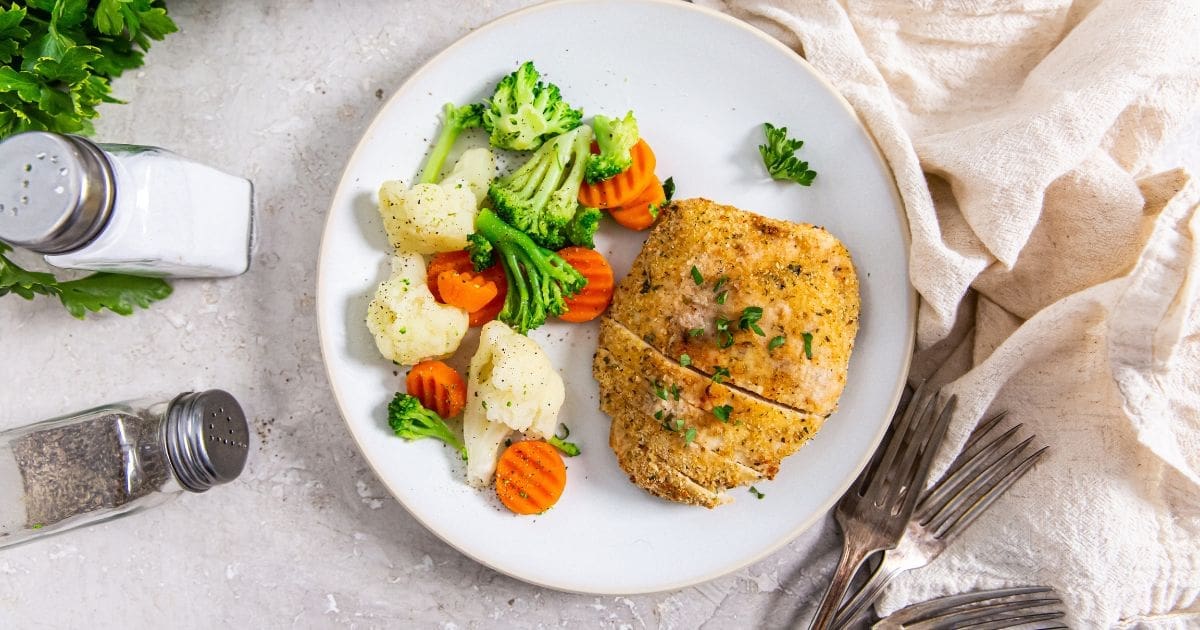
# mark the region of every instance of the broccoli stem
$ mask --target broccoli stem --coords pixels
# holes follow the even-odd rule
[[[490,209],[485,208],[476,216],[476,232],[492,245],[505,271],[509,287],[504,306],[497,317],[522,334],[543,324],[548,316],[561,314],[566,308],[565,298],[575,294],[587,283],[586,278],[552,251],[540,247],[528,236],[505,222]]]
[[[417,183],[435,183],[439,177],[449,154],[459,136],[465,129],[480,126],[481,122],[481,106],[477,104],[468,105],[457,107],[452,103],[446,103],[443,108],[443,124],[438,137],[421,172]]]

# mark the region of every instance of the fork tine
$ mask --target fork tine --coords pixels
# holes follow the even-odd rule
[[[974,504],[998,480],[1008,473],[1010,469],[1016,466],[1013,462],[1034,439],[1032,436],[1005,451],[999,452],[989,458],[985,468],[977,473],[973,478],[963,480],[955,494],[951,496],[943,509],[926,523],[922,523],[928,530],[936,532],[938,537],[942,535],[944,525]]]
[[[937,514],[943,511],[947,503],[978,475],[978,471],[993,464],[990,455],[999,450],[1022,425],[1018,424],[996,438],[978,447],[973,454],[964,453],[957,458],[955,464],[930,491],[922,497],[918,512],[922,524],[926,524]]]
[[[1053,593],[1053,589],[1045,586],[1025,586],[964,593],[942,597],[909,606],[892,614],[888,619],[905,626],[915,622],[939,617],[962,607],[1002,598]]]
[[[973,450],[991,430],[997,426],[1008,414],[1008,410],[1003,410],[980,424],[973,430],[963,448],[960,457],[970,457],[974,454]]]
[[[906,430],[921,401],[927,383],[922,380],[907,399],[897,411],[898,418],[894,417],[892,422],[883,439],[882,444],[893,444],[892,437],[902,431]],[[877,449],[876,453],[853,484],[854,494],[858,496],[864,496],[877,471],[881,469],[881,465],[886,449]]]
[[[1053,611],[1040,613],[989,620],[983,623],[954,626],[958,628],[973,630],[998,630],[1017,627],[1038,622],[1060,619],[1064,617],[1065,613],[1061,611]],[[1063,628],[1067,626],[1056,625],[1042,628],[1041,630],[1048,628]]]
[[[892,492],[898,495],[899,502],[893,505],[892,514],[903,514],[906,521],[910,516],[924,488],[932,460],[943,440],[957,402],[957,396],[951,396],[942,409],[931,430],[923,430],[916,434],[916,442],[906,451],[900,467],[896,469],[902,477],[896,481],[896,487]],[[931,405],[931,411],[936,411],[936,405]]]
[[[1044,446],[1031,454],[1010,470],[967,509],[960,514],[956,519],[946,524],[943,530],[938,532],[936,536],[941,538],[954,532],[961,532],[971,525],[973,521],[985,511],[1034,465],[1048,449],[1048,446]]]
[[[1029,611],[1035,608],[1046,607],[1062,603],[1058,597],[1040,597],[1036,599],[1027,599],[1014,597],[1007,601],[1000,601],[996,603],[985,603],[968,607],[961,607],[927,621],[950,624],[950,627],[959,628],[970,626],[975,624],[1014,618],[1020,616],[1005,613],[1020,613]],[[1039,611],[1031,614],[1039,614],[1045,611]]]
[[[895,425],[893,434],[888,441],[888,446],[875,469],[872,479],[867,480],[863,490],[872,489],[876,497],[883,496],[889,496],[893,491],[887,482],[894,467],[895,461],[903,449],[908,448],[912,441],[913,434],[919,430],[928,411],[936,397],[936,393],[931,393],[924,396],[918,396],[919,390],[914,396],[899,424]],[[877,483],[874,478],[879,475],[883,475],[882,483]],[[923,389],[924,383],[919,389]]]

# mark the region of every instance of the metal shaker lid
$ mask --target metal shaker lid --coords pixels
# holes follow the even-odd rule
[[[182,394],[170,404],[165,425],[165,442],[168,458],[177,478],[185,489],[195,492],[203,492],[214,486],[232,481],[242,472],[248,455],[249,432],[246,417],[240,405],[232,395],[221,389]]]
[[[14,135],[0,142],[0,240],[44,254],[66,253],[84,246],[99,234],[110,218],[115,192],[112,168],[103,152],[91,142],[79,137],[46,132],[35,131]]]

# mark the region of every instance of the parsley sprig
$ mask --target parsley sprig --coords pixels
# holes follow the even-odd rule
[[[776,127],[770,123],[764,123],[764,128],[766,143],[758,147],[764,164],[771,177],[776,180],[794,182],[804,186],[810,186],[818,173],[809,169],[809,164],[794,155],[804,144],[802,140],[788,138],[786,127]]]
[[[60,282],[50,273],[26,271],[3,254],[12,250],[7,244],[0,242],[0,298],[11,293],[32,301],[37,295],[57,297],[72,316],[78,319],[84,319],[87,312],[97,312],[104,309],[123,315],[131,315],[136,307],[147,308],[151,303],[168,297],[172,291],[171,286],[161,279],[129,276],[109,273],[97,273],[75,280]]]
[[[159,0],[29,0],[0,10],[0,138],[26,130],[47,130],[68,133],[90,133],[98,104],[122,102],[111,95],[110,80],[121,75],[125,70],[140,67],[152,40],[159,40],[178,29]]]

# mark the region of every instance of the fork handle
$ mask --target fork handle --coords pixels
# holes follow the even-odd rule
[[[839,610],[832,627],[841,628],[847,626],[856,619],[872,604],[877,600],[885,587],[890,584],[895,577],[906,570],[889,560],[890,551],[885,551],[883,559],[877,568],[858,592]]]
[[[827,630],[831,625],[842,601],[857,570],[867,557],[877,549],[869,548],[857,542],[853,536],[846,536],[841,556],[829,587],[823,597],[817,612],[808,630]]]

